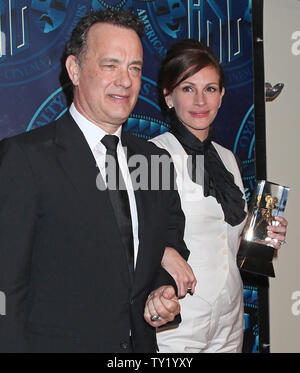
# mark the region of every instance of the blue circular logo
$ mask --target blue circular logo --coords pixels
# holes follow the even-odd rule
[[[167,51],[168,46],[172,44],[176,40],[186,37],[187,29],[187,14],[186,9],[182,0],[167,0],[147,1],[137,0],[135,11],[144,24],[145,28],[145,35],[143,39],[143,43],[146,49],[153,55],[154,55],[160,59],[163,59]]]
[[[130,116],[125,127],[125,129],[135,134],[140,137],[148,139],[159,135],[169,130],[170,126],[168,122],[163,119],[161,113],[160,108],[157,103],[157,83],[145,76],[142,76],[142,81],[141,88],[138,101],[135,107],[133,112]]]
[[[142,77],[141,90],[139,96],[139,100],[133,112],[126,123],[125,130],[132,132],[141,137],[150,138],[166,132],[169,128],[169,123],[163,120],[159,119],[160,115],[160,109],[156,102],[156,83],[146,77]],[[27,127],[27,131],[43,126],[57,119],[67,111],[67,101],[66,96],[70,96],[72,88],[71,82],[59,88],[50,94],[48,98],[42,103],[34,114],[30,122]],[[144,113],[152,113],[150,115]]]
[[[78,22],[80,18],[90,10],[90,0],[71,1],[69,0],[58,0],[54,1],[46,0],[31,0],[15,1],[9,0],[1,7],[1,23],[2,31],[5,35],[5,46],[2,46],[2,55],[0,58],[0,86],[4,87],[15,86],[30,82],[41,78],[45,76],[55,69],[60,69],[60,61],[65,44],[69,39],[72,31]]]
[[[67,101],[65,91],[71,90],[73,89],[71,83],[69,83],[64,86],[59,88],[55,91],[51,93],[49,97],[42,103],[38,109],[34,114],[31,120],[26,129],[26,131],[40,127],[45,125],[57,119],[64,114],[67,110]]]

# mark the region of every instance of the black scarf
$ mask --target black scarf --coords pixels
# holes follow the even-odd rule
[[[172,129],[171,131],[181,144],[188,155],[192,157],[192,169],[188,166],[189,174],[193,182],[200,184],[198,179],[195,177],[197,169],[195,169],[197,165],[196,158],[197,155],[204,155],[204,185],[202,185],[204,194],[205,197],[210,196],[215,197],[217,201],[221,205],[226,222],[232,226],[235,226],[239,224],[244,220],[246,213],[244,210],[245,202],[243,195],[238,186],[235,184],[233,175],[227,170],[213,145],[212,144],[210,135],[202,142],[195,136],[177,119],[172,124]]]

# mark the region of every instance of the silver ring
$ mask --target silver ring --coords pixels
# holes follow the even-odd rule
[[[284,240],[285,241],[280,241],[280,245],[286,244],[288,242]]]
[[[153,315],[155,316],[151,316],[151,321],[156,321],[160,319],[160,316],[158,315]]]

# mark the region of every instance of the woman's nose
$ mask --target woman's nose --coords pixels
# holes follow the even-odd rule
[[[194,103],[198,105],[204,105],[206,102],[206,98],[204,93],[202,92],[197,92],[194,97]]]

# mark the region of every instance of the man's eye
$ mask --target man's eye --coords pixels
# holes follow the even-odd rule
[[[141,72],[142,68],[141,70],[141,67],[137,66],[132,66],[131,69],[132,70],[136,72]]]

